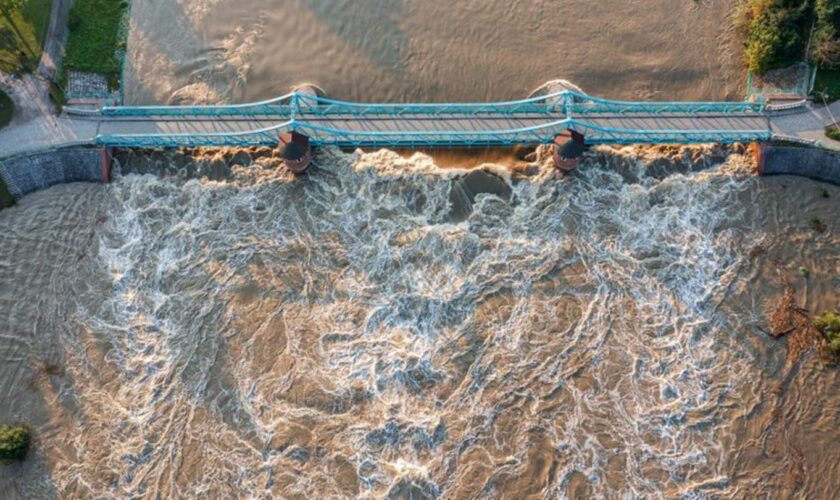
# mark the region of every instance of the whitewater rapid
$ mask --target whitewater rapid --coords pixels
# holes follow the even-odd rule
[[[232,166],[226,179],[213,181],[201,176],[139,174],[155,167],[126,165],[110,186],[65,185],[34,194],[0,216],[0,272],[4,318],[0,348],[3,398],[16,404],[0,414],[30,421],[38,436],[36,456],[14,477],[2,475],[0,486],[24,496],[101,497],[491,497],[577,497],[581,496],[740,497],[770,492],[828,493],[837,464],[828,444],[837,439],[837,372],[824,372],[816,359],[808,357],[781,396],[773,388],[787,373],[783,344],[758,331],[781,287],[772,276],[780,269],[794,276],[800,260],[812,270],[804,305],[821,306],[837,298],[838,233],[835,220],[823,217],[833,232],[813,238],[796,218],[835,211],[840,190],[804,180],[756,179],[745,156],[727,154],[709,170],[654,169],[651,161],[629,149],[596,153],[569,179],[544,164],[525,176],[491,165],[478,184],[464,184],[465,169],[441,169],[430,156],[320,150],[316,167],[302,179],[258,166]],[[749,256],[757,243],[768,249],[767,256]],[[801,485],[789,476],[802,468]]]

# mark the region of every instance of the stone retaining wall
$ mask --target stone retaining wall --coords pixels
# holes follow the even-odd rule
[[[766,145],[763,154],[764,158],[759,170],[759,175],[795,175],[840,185],[840,152],[836,152],[813,148]]]
[[[52,150],[18,156],[0,160],[0,180],[14,199],[18,200],[29,193],[58,184],[83,181],[92,182],[107,182],[107,169],[103,169],[101,150],[94,148],[75,148],[71,149]]]

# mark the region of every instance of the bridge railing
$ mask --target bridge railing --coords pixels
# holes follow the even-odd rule
[[[759,113],[764,110],[764,102],[732,101],[710,102],[700,101],[696,102],[688,101],[662,102],[644,102],[624,101],[605,99],[568,91],[565,96],[564,109],[567,113],[580,115],[593,114],[666,114],[670,113],[691,114],[716,114]]]
[[[761,112],[765,109],[763,102],[635,102],[604,99],[566,90],[548,95],[513,101],[474,103],[355,103],[295,92],[269,100],[243,104],[180,106],[107,106],[101,109],[102,116],[117,117],[167,117],[180,118],[197,117],[292,118],[296,115],[329,116],[333,115],[352,116],[406,116],[419,115],[428,116],[461,114],[474,116],[485,115],[514,115],[518,114],[561,115],[565,116],[595,114],[663,114],[672,113],[695,114],[723,114]]]
[[[113,134],[101,134],[96,136],[95,141],[98,145],[114,147],[139,148],[213,147],[226,147],[277,146],[280,136],[293,128],[294,124],[293,119],[270,127],[238,132],[179,133]]]
[[[724,143],[762,141],[768,141],[772,135],[770,129],[741,130],[737,129],[692,129],[688,130],[670,129],[638,129],[607,127],[592,124],[582,120],[573,120],[569,127],[584,135],[588,144],[681,144],[704,143]]]
[[[259,117],[290,117],[292,106],[296,93],[291,93],[268,100],[241,104],[195,105],[183,105],[163,106],[159,105],[147,106],[106,106],[101,109],[102,116],[117,117],[220,117],[226,116]]]
[[[476,115],[488,114],[501,115],[524,114],[546,114],[561,113],[566,97],[566,91],[522,100],[496,102],[468,103],[358,103],[338,100],[306,94],[297,94],[293,101],[299,113],[319,116],[334,115],[354,116],[383,115],[449,115],[453,114]]]
[[[552,121],[534,126],[502,130],[440,130],[406,131],[402,130],[380,131],[350,130],[297,121],[294,125],[295,130],[308,136],[314,145],[329,145],[353,147],[358,146],[419,147],[459,147],[515,145],[524,143],[535,144],[552,142],[557,134],[567,129],[572,122],[569,118]]]

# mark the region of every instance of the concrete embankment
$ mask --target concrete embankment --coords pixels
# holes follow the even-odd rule
[[[764,147],[763,158],[758,165],[758,175],[794,175],[834,184],[840,186],[840,153],[821,149],[785,146],[768,145]]]
[[[29,193],[58,184],[73,182],[108,182],[108,169],[103,167],[103,153],[101,149],[93,148],[70,148],[66,149],[50,150],[0,159],[0,192],[5,191],[7,195],[6,204],[10,201],[8,197],[14,200],[18,200]]]

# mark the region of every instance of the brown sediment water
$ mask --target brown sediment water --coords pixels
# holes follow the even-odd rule
[[[755,178],[748,158],[720,148],[627,149],[596,148],[573,175],[562,178],[546,163],[518,176],[498,167],[482,174],[437,166],[429,156],[320,150],[310,173],[300,179],[284,173],[258,154],[117,154],[122,166],[112,185],[64,184],[28,196],[0,215],[0,391],[0,421],[21,420],[33,426],[37,443],[27,463],[0,468],[0,489],[13,498],[172,497],[441,497],[539,498],[637,495],[659,497],[832,497],[838,472],[838,370],[826,370],[810,349],[789,360],[785,338],[772,338],[773,313],[786,295],[797,307],[816,312],[836,306],[840,284],[840,230],[836,218],[840,188],[792,177]],[[827,224],[822,234],[809,227],[815,216]]]
[[[462,0],[455,2],[418,0],[163,0],[133,3],[125,84],[127,101],[136,104],[179,102],[243,102],[280,96],[302,82],[315,82],[336,98],[363,101],[480,101],[523,98],[548,79],[567,79],[591,94],[614,98],[676,100],[741,99],[744,76],[741,63],[740,39],[733,36],[730,17],[737,0],[653,0],[637,1],[615,0]]]
[[[542,151],[432,152],[319,150],[307,175],[295,178],[268,151],[118,152],[119,167],[111,185],[68,184],[31,194],[0,215],[0,420],[32,425],[36,443],[26,463],[0,466],[0,492],[4,498],[363,498],[834,497],[840,473],[838,371],[823,368],[802,318],[840,305],[840,188],[793,177],[757,178],[740,147],[594,148],[574,174],[561,178]],[[128,102],[239,102],[274,96],[305,80],[320,84],[334,97],[364,101],[473,101],[520,98],[548,79],[566,78],[591,93],[620,98],[715,99],[737,97],[741,77],[727,18],[735,1],[464,1],[166,0],[133,3],[126,85]],[[798,332],[775,338],[785,324],[794,321]],[[810,228],[814,217],[826,223],[824,233]]]

